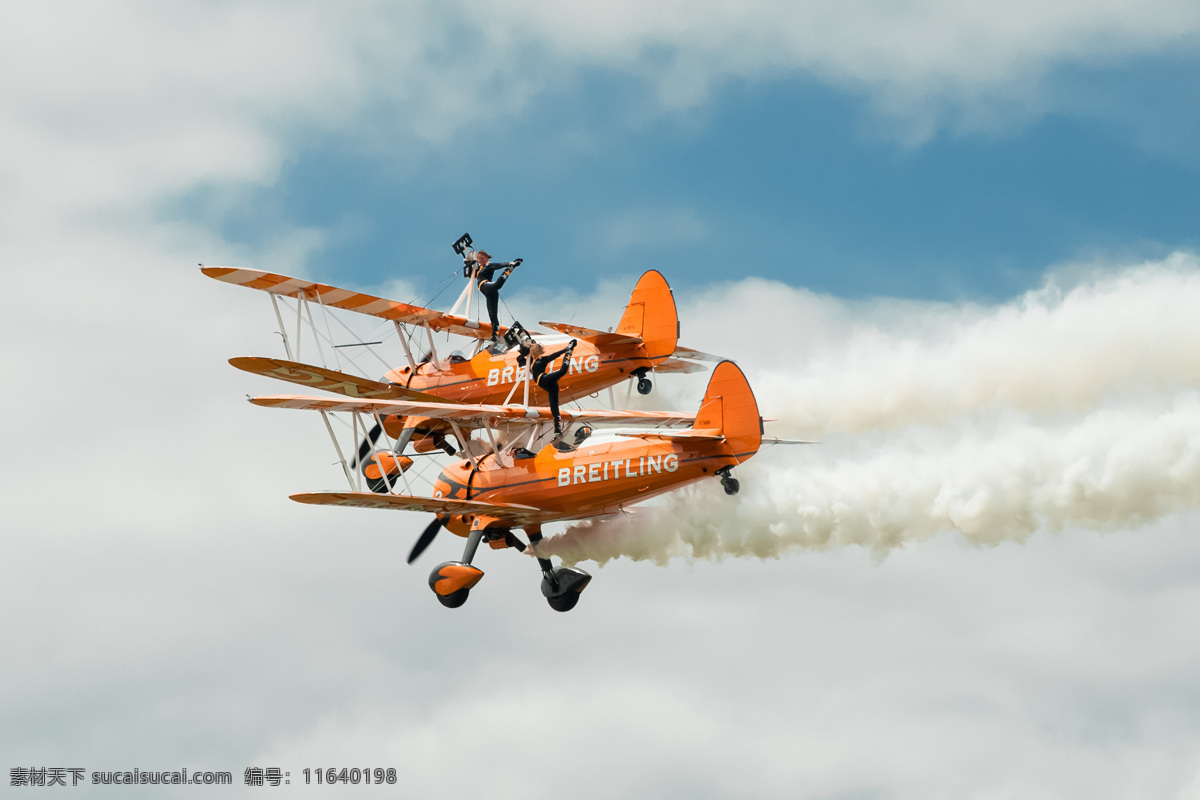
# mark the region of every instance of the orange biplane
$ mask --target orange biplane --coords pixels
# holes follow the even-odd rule
[[[421,416],[485,430],[488,444],[479,453],[465,448],[465,457],[446,467],[435,480],[431,497],[402,492],[386,470],[381,477],[386,487],[382,493],[358,490],[294,494],[291,498],[301,503],[433,512],[435,519],[418,538],[408,558],[410,564],[430,543],[442,527],[468,540],[461,560],[440,564],[430,575],[429,584],[443,606],[459,607],[485,573],[472,563],[482,541],[497,549],[528,549],[514,531],[523,530],[535,553],[545,523],[610,515],[629,505],[706,478],[717,477],[730,495],[739,490],[731,469],[756,454],[762,443],[762,420],[752,391],[739,367],[725,360],[715,366],[697,413],[563,409],[563,418],[590,426],[625,425],[623,430],[607,432],[602,427],[572,450],[559,449],[548,439],[549,409],[514,405],[443,403],[397,399],[282,396],[254,398],[250,402],[263,406],[351,413],[352,417]],[[573,608],[592,577],[583,570],[554,565],[539,555],[542,592],[553,609],[564,612]],[[629,426],[659,426],[643,431]],[[408,481],[402,472],[394,479]],[[670,427],[691,423],[689,428]]]
[[[547,394],[530,379],[528,362],[523,364],[517,344],[522,329],[501,328],[509,349],[495,354],[486,346],[492,335],[491,324],[451,312],[445,313],[322,284],[257,270],[222,267],[202,267],[203,274],[221,281],[265,291],[271,296],[288,359],[241,357],[229,360],[238,369],[358,399],[405,400],[428,403],[545,405]],[[640,394],[651,392],[649,373],[696,372],[706,368],[697,361],[717,361],[716,357],[678,346],[678,319],[672,292],[661,274],[651,269],[640,278],[614,331],[608,332],[562,323],[540,323],[561,336],[578,339],[568,371],[559,384],[560,402],[564,404],[627,380],[635,380]],[[296,302],[297,337],[305,312],[318,349],[338,347],[318,330],[312,315],[313,308],[350,310],[393,322],[408,365],[389,369],[378,382],[334,369],[295,362],[276,298],[293,298]],[[385,491],[381,473],[402,471],[412,463],[403,454],[410,441],[419,454],[439,448],[452,455],[464,448],[473,423],[463,422],[457,431],[447,418],[434,414],[389,414],[382,416],[361,443],[355,465],[369,472],[374,490]],[[476,351],[470,358],[456,352],[439,359],[433,335],[444,331],[476,339]],[[409,335],[424,330],[429,354],[419,360],[414,357]],[[373,444],[384,429],[397,443],[390,453],[371,455]],[[461,446],[455,449],[446,439],[453,434]]]

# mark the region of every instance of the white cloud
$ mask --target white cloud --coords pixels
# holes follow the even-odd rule
[[[1145,5],[1119,0],[1063,3],[917,2],[899,4],[876,0],[848,2],[758,0],[746,3],[622,2],[564,10],[543,0],[475,4],[470,18],[483,21],[482,31],[504,44],[521,37],[547,48],[561,62],[627,70],[653,81],[665,107],[691,106],[704,100],[710,87],[729,81],[800,74],[869,94],[881,110],[907,124],[903,135],[921,138],[943,119],[943,108],[956,109],[960,124],[993,125],[996,109],[1041,112],[1044,101],[1037,90],[1038,81],[1057,66],[1110,64],[1133,55],[1153,55],[1190,41],[1200,29],[1200,13],[1193,3],[1171,0]]]
[[[664,109],[699,103],[713,84],[807,74],[869,95],[887,112],[902,118],[918,138],[940,119],[947,103],[963,117],[986,119],[991,106],[1041,109],[1034,86],[1056,65],[1103,63],[1180,46],[1200,31],[1200,10],[1189,1],[1013,3],[876,2],[620,3],[565,8],[536,0],[428,5],[251,3],[194,5],[107,0],[94,3],[53,2],[8,4],[0,14],[0,139],[0,179],[5,183],[4,216],[10,228],[33,223],[50,210],[122,210],[204,185],[270,184],[299,140],[332,130],[375,148],[401,149],[413,137],[440,141],[477,120],[518,113],[539,94],[563,88],[588,68],[616,70],[656,86]]]

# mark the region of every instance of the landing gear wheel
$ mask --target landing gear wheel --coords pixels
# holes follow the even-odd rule
[[[548,597],[547,601],[551,608],[559,612],[565,612],[569,611],[575,607],[580,597],[580,593],[572,591],[558,597]]]
[[[740,484],[738,480],[734,478],[728,478],[722,481],[722,485],[726,494],[731,495],[735,495],[739,492]]]
[[[651,381],[644,377],[639,377],[637,385],[637,391],[642,395],[647,395],[651,392],[653,387]]]
[[[429,576],[429,586],[443,606],[456,609],[465,603],[469,595],[469,590],[476,585],[483,576],[484,572],[465,562],[445,562],[434,569]],[[423,533],[409,558],[409,564],[431,540],[441,525],[440,521],[435,519],[434,523]],[[478,545],[481,531],[474,531],[468,545],[471,551],[463,556],[467,558],[474,556],[473,548]]]
[[[580,594],[590,581],[592,576],[583,570],[559,566],[544,575],[541,585],[542,592],[550,606],[556,611],[565,612],[574,608],[578,602]]]
[[[468,598],[470,590],[464,588],[447,595],[438,594],[437,597],[440,603],[447,608],[457,608],[463,605]]]

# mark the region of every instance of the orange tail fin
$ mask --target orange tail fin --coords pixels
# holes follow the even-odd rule
[[[664,277],[657,270],[649,270],[641,277],[633,291],[629,302],[615,332],[641,338],[648,358],[656,365],[669,357],[674,351],[678,340],[679,328],[677,312],[671,290]]]
[[[694,423],[694,428],[698,430],[715,430],[723,435],[739,462],[745,461],[759,450],[762,436],[762,423],[754,394],[740,368],[731,361],[722,361],[714,369]]]

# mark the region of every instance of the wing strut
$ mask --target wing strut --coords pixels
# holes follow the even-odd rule
[[[328,413],[322,410],[320,413],[332,441],[351,491],[355,491],[355,485],[349,469],[328,417]]]
[[[274,293],[270,293],[270,297],[279,326],[279,332],[282,338],[286,354],[289,361],[296,361],[292,354],[289,341],[279,308],[277,298]]]
[[[424,322],[424,327],[427,333],[430,349],[430,359],[435,365],[438,360],[435,344],[434,343],[433,332],[428,322]]]
[[[478,469],[479,465],[475,457],[470,453],[469,440],[465,438],[460,427],[456,419],[450,418],[449,421],[454,432],[460,443],[463,452],[465,453],[475,469]]]
[[[298,293],[298,301],[303,304],[308,317],[310,327],[317,350],[322,366],[327,368],[329,366],[320,343],[320,336],[311,311],[311,304],[306,300],[300,300],[302,293]],[[339,357],[337,364],[339,370],[341,366]],[[319,292],[317,296],[319,303],[320,301]],[[336,348],[333,353],[337,356]],[[332,345],[332,338],[330,342]]]
[[[345,458],[333,430],[327,412],[322,410],[320,414],[333,444],[345,476],[352,491],[356,488]],[[271,292],[270,297],[277,320],[285,351],[289,360],[294,360],[289,341],[279,308],[276,295]],[[299,314],[300,308],[298,304],[298,327],[300,323]],[[299,326],[296,337],[299,341]]]
[[[473,319],[474,291],[477,281],[478,263],[472,269],[466,285],[451,309],[450,314],[457,314],[460,306],[466,301],[466,312],[465,316],[469,319]]]
[[[413,358],[403,326],[399,321],[393,321],[395,326],[398,337],[400,340],[404,350],[411,369],[415,373],[418,366]]]
[[[521,372],[513,386],[504,401],[504,405],[508,405],[518,386],[524,385],[524,398],[523,405],[528,408],[529,402],[529,388],[531,364],[528,358],[525,366],[521,368]]]
[[[302,290],[298,290],[296,297],[297,301],[296,338],[295,342],[296,348],[296,354],[297,360],[299,360],[302,341],[301,337],[302,325],[302,314],[304,302]]]

